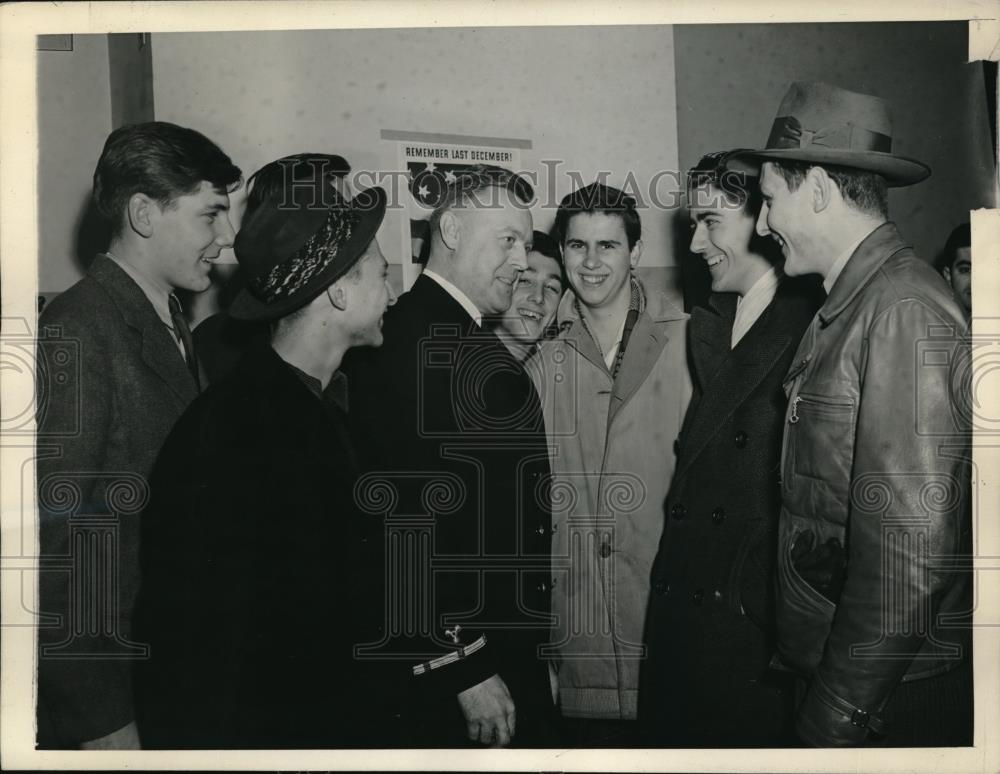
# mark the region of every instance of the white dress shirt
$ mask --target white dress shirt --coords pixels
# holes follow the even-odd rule
[[[753,325],[768,306],[775,296],[781,275],[775,267],[770,267],[751,287],[746,294],[738,299],[731,337],[731,349],[735,347],[740,340]]]

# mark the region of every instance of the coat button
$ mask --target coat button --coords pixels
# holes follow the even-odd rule
[[[671,509],[671,514],[674,519],[679,521],[683,519],[686,515],[686,508],[682,504],[678,503],[673,505]]]
[[[743,431],[738,431],[735,436],[734,440],[736,448],[741,449],[745,448],[748,440],[747,434]]]
[[[726,512],[722,507],[718,507],[712,511],[712,522],[717,526],[721,525],[725,520],[726,516]]]
[[[605,559],[609,557],[611,553],[611,546],[609,542],[605,539],[602,543],[599,548],[599,553],[600,557]]]
[[[536,587],[536,590],[543,593],[547,591],[548,590],[548,586],[543,580],[542,582],[538,583]]]
[[[695,605],[701,605],[704,599],[704,591],[701,589],[696,589],[692,595],[692,599]]]
[[[660,596],[665,596],[669,591],[669,586],[664,580],[659,580],[654,583],[653,588],[654,593]]]
[[[713,599],[716,604],[722,604],[723,600],[723,595],[721,591],[715,590],[713,593]]]
[[[545,536],[546,532],[544,525],[539,525],[536,529],[535,531],[538,535],[543,536]]]

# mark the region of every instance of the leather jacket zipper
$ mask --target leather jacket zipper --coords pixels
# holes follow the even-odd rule
[[[792,401],[791,405],[791,409],[788,421],[791,424],[795,424],[799,421],[799,417],[797,412],[798,408],[798,404],[802,401],[802,397],[797,395]]]

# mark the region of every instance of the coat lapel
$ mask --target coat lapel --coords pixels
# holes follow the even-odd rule
[[[614,382],[608,416],[609,425],[613,422],[616,415],[627,403],[643,383],[657,361],[669,337],[660,325],[655,324],[648,314],[641,314],[636,322],[626,348],[618,375]]]
[[[669,340],[666,323],[686,319],[686,315],[673,305],[665,293],[658,292],[648,296],[646,309],[639,317],[632,331],[617,378],[613,382],[604,359],[592,337],[584,326],[577,313],[575,305],[575,296],[572,290],[568,290],[561,301],[557,315],[560,329],[560,336],[582,356],[607,375],[608,383],[612,390],[608,419],[609,427],[616,416],[643,384]]]
[[[707,380],[699,370],[701,396],[683,442],[685,448],[677,470],[678,479],[696,460],[708,442],[738,407],[766,377],[788,347],[795,343],[783,324],[782,301],[780,292],[733,350],[729,349],[732,321],[731,316],[724,335],[720,338],[718,328],[710,329],[717,348],[718,367],[713,369],[711,365],[703,366],[709,372]],[[711,343],[703,337],[701,346],[707,348]],[[711,362],[702,353],[701,357],[705,363]],[[693,335],[692,342],[698,337]]]
[[[110,259],[102,255],[98,255],[91,266],[90,273],[107,291],[118,307],[125,321],[136,333],[139,339],[140,357],[160,377],[185,404],[197,397],[197,388],[178,347],[171,338],[171,334],[157,315],[152,305],[132,279]]]
[[[701,388],[708,385],[729,354],[729,345],[735,312],[735,294],[713,294],[709,300],[709,307],[695,307],[692,311],[689,338],[690,353],[696,383]]]

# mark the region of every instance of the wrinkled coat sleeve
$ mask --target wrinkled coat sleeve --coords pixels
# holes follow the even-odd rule
[[[797,718],[797,731],[806,742],[819,746],[860,745],[868,734],[862,712],[873,716],[883,708],[920,647],[942,597],[956,576],[931,568],[934,559],[959,551],[963,493],[969,473],[965,463],[969,431],[955,411],[949,369],[937,367],[922,357],[920,343],[933,326],[952,325],[918,300],[899,300],[872,321],[863,358],[850,498],[847,577],[823,656]],[[951,360],[962,357],[964,345],[960,339],[950,339]]]

